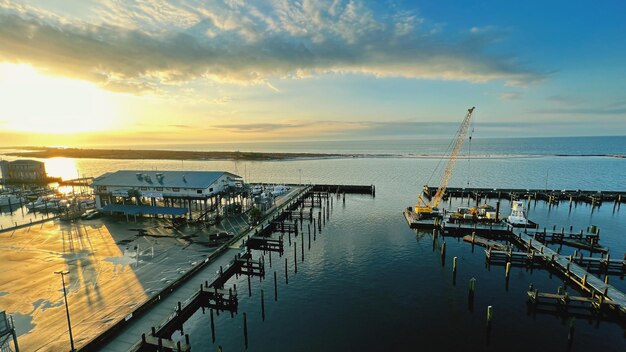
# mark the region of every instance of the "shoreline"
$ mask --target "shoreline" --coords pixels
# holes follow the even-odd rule
[[[278,161],[355,158],[402,158],[425,159],[440,159],[445,155],[414,154],[402,153],[395,154],[385,153],[378,154],[368,153],[330,153],[288,152],[284,153],[276,152],[201,151],[155,150],[127,149],[92,149],[70,148],[38,147],[21,147],[19,148],[0,148],[9,150],[8,152],[0,153],[0,155],[24,158],[38,158],[42,159],[57,158],[92,159],[127,160],[177,160],[218,161],[231,160],[240,161]],[[513,155],[509,154],[479,154],[471,157],[475,159],[500,159],[523,158],[560,157],[603,157],[621,159],[626,159],[626,155],[614,154],[520,154]],[[460,156],[459,159],[467,159],[467,156]]]

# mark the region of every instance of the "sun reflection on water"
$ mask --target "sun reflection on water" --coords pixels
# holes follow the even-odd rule
[[[45,159],[44,161],[47,175],[51,177],[60,177],[64,180],[74,179],[79,177],[79,172],[78,172],[75,160],[71,158],[65,158],[60,157],[56,158]]]

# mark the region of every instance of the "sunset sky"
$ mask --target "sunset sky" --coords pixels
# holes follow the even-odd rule
[[[308,1],[264,0],[181,1],[49,0],[14,1],[0,0],[0,145],[105,145],[197,143],[240,141],[376,139],[440,137],[453,134],[468,107],[476,106],[476,132],[483,137],[589,135],[625,135],[626,127],[626,1],[394,1],[328,0]]]

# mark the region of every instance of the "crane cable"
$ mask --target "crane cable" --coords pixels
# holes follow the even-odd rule
[[[440,167],[443,161],[448,159],[452,151],[454,143],[456,138],[452,138],[454,139],[451,139],[446,149],[439,160],[438,164],[437,165],[433,170],[433,171],[428,179],[426,183],[428,185],[433,178],[436,173],[440,170]],[[458,136],[459,132],[458,130],[455,135],[455,137]]]
[[[470,185],[471,169],[471,153],[472,139],[474,131],[474,122],[476,118],[475,118],[470,122],[471,124],[471,131],[469,136],[468,155],[468,178],[467,183],[468,189]]]

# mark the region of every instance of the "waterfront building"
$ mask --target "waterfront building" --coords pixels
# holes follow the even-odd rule
[[[2,174],[3,181],[14,182],[41,182],[46,181],[47,177],[45,169],[45,164],[42,162],[34,160],[25,159],[23,160],[8,161],[4,160],[0,161],[0,171]]]
[[[92,186],[95,195],[97,208],[106,211],[122,212],[133,215],[140,213],[147,214],[183,215],[188,212],[191,217],[191,204],[206,208],[220,203],[222,198],[243,191],[243,179],[239,176],[225,171],[157,171],[135,170],[121,170],[116,172],[106,173],[94,179]],[[142,208],[138,210],[137,206],[149,205],[153,208]],[[181,212],[181,208],[185,208],[185,213]]]

